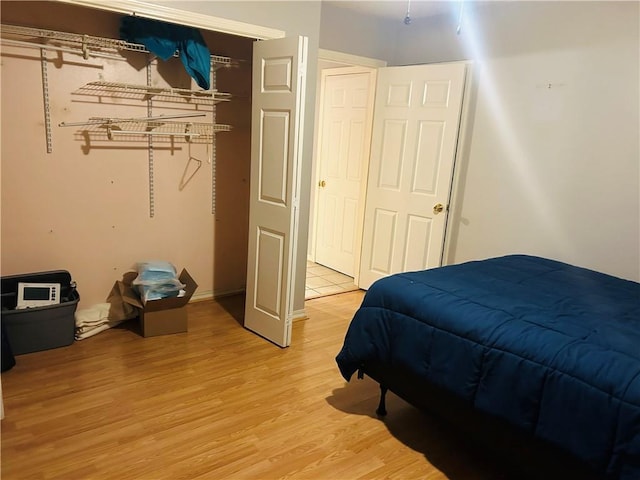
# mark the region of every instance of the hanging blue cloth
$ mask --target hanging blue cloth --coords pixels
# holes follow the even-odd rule
[[[197,29],[133,16],[126,16],[121,19],[120,26],[120,38],[128,42],[142,44],[151,52],[166,61],[177,51],[182,62],[188,74],[193,78],[200,87],[206,90],[210,89],[210,75],[211,63],[210,52],[201,34]]]

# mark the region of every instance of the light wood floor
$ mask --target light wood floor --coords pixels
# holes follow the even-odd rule
[[[309,319],[294,323],[292,347],[280,349],[241,327],[243,297],[189,304],[189,333],[149,338],[140,337],[133,326],[113,329],[67,347],[18,356],[15,368],[1,375],[6,417],[1,423],[2,479],[138,479],[350,479],[368,478],[484,480],[506,478],[495,466],[444,425],[390,394],[387,417],[382,421],[375,416],[379,387],[369,379],[344,382],[334,362],[349,321],[363,296],[360,291],[307,301]]]

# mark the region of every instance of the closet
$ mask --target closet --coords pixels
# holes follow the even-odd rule
[[[1,2],[3,31],[2,66],[2,274],[49,269],[52,263],[71,272],[78,284],[84,306],[104,302],[114,281],[133,268],[136,261],[155,258],[169,260],[179,268],[187,267],[200,286],[196,296],[205,297],[243,291],[245,283],[249,204],[252,39],[201,30],[212,55],[212,81],[210,91],[199,88],[176,57],[165,62],[119,39],[120,14],[52,2]]]

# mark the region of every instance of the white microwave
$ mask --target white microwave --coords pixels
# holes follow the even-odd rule
[[[38,283],[18,282],[18,296],[16,308],[21,309],[54,305],[60,303],[60,283]]]

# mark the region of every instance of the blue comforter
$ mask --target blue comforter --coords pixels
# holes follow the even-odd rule
[[[336,359],[342,375],[349,381],[354,372],[371,361],[379,361],[411,372],[460,396],[479,410],[501,418],[535,436],[567,450],[607,478],[631,480],[640,480],[640,284],[543,258],[521,255],[503,257],[390,276],[375,282],[368,291],[348,330],[343,347]]]

